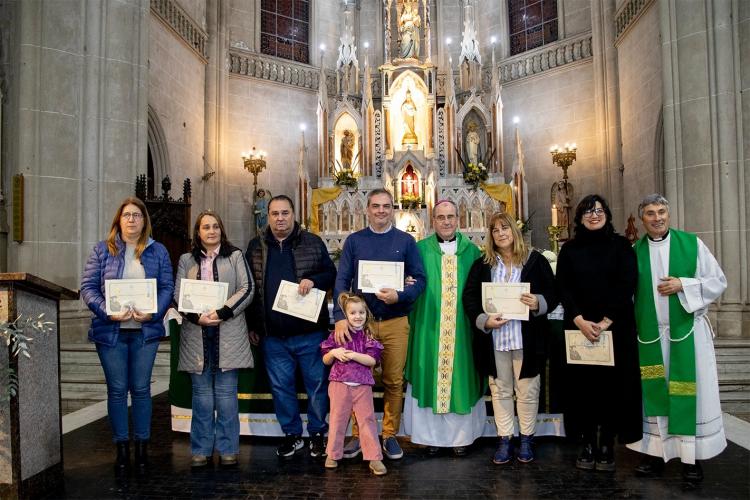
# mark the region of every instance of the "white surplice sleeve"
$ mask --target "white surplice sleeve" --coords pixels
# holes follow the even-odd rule
[[[683,286],[683,291],[679,292],[678,296],[682,306],[687,312],[692,313],[706,308],[713,302],[720,297],[727,287],[726,277],[715,258],[703,242],[698,238],[698,259],[695,278],[680,278]]]

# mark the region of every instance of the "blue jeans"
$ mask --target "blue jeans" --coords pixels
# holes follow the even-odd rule
[[[326,419],[329,404],[327,390],[328,382],[325,375],[325,368],[320,350],[320,343],[328,336],[323,332],[316,332],[308,334],[300,335],[285,338],[263,337],[261,345],[269,378],[276,416],[285,434],[301,435],[303,431],[296,391],[296,368],[300,367],[308,399],[308,421],[307,430],[309,434],[326,432],[328,428]]]
[[[115,442],[127,441],[129,437],[128,416],[128,391],[131,397],[133,412],[133,438],[137,440],[149,440],[152,408],[150,388],[152,370],[159,343],[156,339],[145,343],[141,330],[128,330],[122,329],[118,335],[117,344],[112,347],[96,343],[97,352],[104,371],[107,387],[107,402],[108,414]]]
[[[191,373],[192,390],[191,449],[192,455],[212,456],[214,449],[221,455],[239,454],[239,438],[240,430],[238,406],[238,369],[224,370],[218,369],[215,348],[215,337],[204,337],[204,346],[205,360],[203,372],[199,374]]]

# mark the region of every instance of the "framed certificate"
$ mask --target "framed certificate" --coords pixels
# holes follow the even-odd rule
[[[615,366],[611,331],[602,331],[597,342],[591,342],[585,337],[580,330],[565,330],[566,359],[568,364],[611,366]]]
[[[228,283],[188,279],[182,279],[180,285],[180,291],[178,305],[178,311],[186,313],[195,313],[200,314],[214,310],[217,310],[224,306],[228,297]]]
[[[494,314],[501,313],[503,319],[529,320],[529,307],[520,301],[521,294],[530,292],[530,283],[494,283],[482,282],[482,301],[483,311],[488,314]]]
[[[157,284],[156,279],[123,279],[105,280],[105,295],[106,313],[109,315],[118,314],[129,309],[135,309],[142,313],[156,313],[158,308],[157,299]]]
[[[375,293],[384,288],[392,288],[398,291],[403,291],[404,281],[404,262],[359,260],[358,269],[358,281],[357,288],[366,293]]]
[[[307,294],[303,296],[298,293],[299,284],[282,280],[277,291],[272,308],[275,311],[313,322],[317,322],[320,314],[321,308],[326,299],[326,293],[322,290],[315,288],[311,288]]]

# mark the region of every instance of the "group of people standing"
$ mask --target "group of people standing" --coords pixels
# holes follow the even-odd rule
[[[717,372],[707,308],[726,289],[726,279],[714,257],[696,235],[669,228],[669,202],[659,194],[644,198],[638,210],[647,234],[633,246],[613,229],[611,212],[602,196],[588,195],[577,205],[573,238],[562,247],[555,274],[543,254],[527,246],[514,219],[504,212],[492,215],[482,251],[458,230],[458,209],[450,199],[436,202],[432,215],[433,234],[419,242],[393,225],[393,198],[386,189],[376,189],[367,194],[368,227],[350,235],[344,242],[337,271],[322,240],[296,223],[292,199],[280,194],[268,203],[268,226],[250,242],[245,254],[230,243],[219,215],[205,211],[196,218],[191,252],[181,256],[175,282],[166,248],[150,239],[149,215],[140,199],[128,198],[119,206],[107,240],[96,245],[86,265],[80,294],[94,314],[89,337],[96,345],[107,378],[109,415],[117,450],[116,468],[129,467],[128,392],[132,395],[136,466],[146,468],[151,408],[149,382],[164,312],[179,296],[181,278],[229,283],[228,298],[222,308],[201,314],[183,313],[179,369],[190,373],[193,387],[191,436],[192,466],[206,466],[215,451],[222,465],[236,464],[239,450],[237,370],[254,366],[251,344],[260,344],[279,425],[286,436],[276,453],[289,458],[305,446],[296,389],[296,376],[299,371],[306,390],[310,456],[326,458],[325,467],[336,468],[340,459],[362,455],[376,476],[387,473],[382,456],[395,460],[404,456],[397,435],[402,427],[413,443],[427,446],[430,455],[448,447],[459,457],[483,432],[486,415],[484,395],[489,385],[498,441],[493,463],[532,462],[542,366],[538,356],[551,332],[547,315],[562,303],[565,329],[576,330],[594,344],[607,331],[613,342],[614,366],[565,365],[564,417],[567,435],[582,444],[575,466],[587,470],[613,471],[615,439],[647,457],[635,471],[644,476],[660,474],[666,461],[679,457],[686,480],[701,481],[699,461],[718,455],[726,446],[719,401]],[[157,278],[158,313],[145,315],[135,310],[108,316],[104,307],[104,281],[113,278]],[[323,304],[316,323],[281,313],[271,307],[282,280],[297,283],[300,296],[314,289],[333,290],[335,328],[329,333],[328,308]],[[510,319],[482,304],[482,283],[529,283],[529,291],[519,298],[529,311],[529,320]],[[357,289],[360,260],[403,262],[404,289],[383,288],[372,294]],[[384,408],[380,441],[372,402],[373,367],[380,364]],[[343,443],[351,412],[355,417],[350,441]]]

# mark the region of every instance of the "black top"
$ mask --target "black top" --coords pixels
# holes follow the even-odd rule
[[[627,239],[620,235],[602,230],[590,231],[581,225],[574,239],[564,244],[559,255],[556,277],[565,314],[565,329],[578,329],[572,320],[580,314],[586,320],[597,322],[606,317],[613,321],[611,327],[615,360],[615,367],[574,365],[566,365],[565,426],[569,436],[574,437],[592,425],[607,423],[625,444],[642,438],[641,386],[633,298],[637,281],[637,266],[635,253]]]

